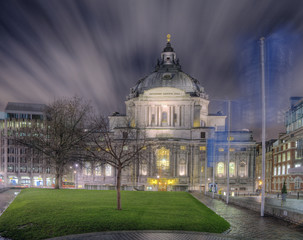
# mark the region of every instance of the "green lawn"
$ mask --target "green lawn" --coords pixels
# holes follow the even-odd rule
[[[116,191],[80,190],[72,190],[64,189],[60,190],[48,189],[23,189],[6,211],[0,218],[0,236],[16,239],[40,239],[73,234],[92,232],[126,230],[177,230],[221,233],[229,228],[229,223],[202,204],[188,193],[184,192],[142,192],[122,191],[122,211],[116,210]]]

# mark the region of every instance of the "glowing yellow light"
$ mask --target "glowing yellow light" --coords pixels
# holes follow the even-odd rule
[[[230,148],[229,150],[230,152],[234,152],[236,150],[234,148]]]
[[[206,149],[206,146],[200,146],[200,150],[203,151],[207,150]]]
[[[259,183],[259,185],[262,185],[262,180],[260,180]]]
[[[171,36],[170,34],[167,34],[167,42],[170,42],[171,38],[170,40]]]
[[[180,146],[181,151],[182,150],[186,150],[186,146]]]
[[[219,152],[223,152],[224,150],[224,148],[219,148]]]
[[[146,150],[148,148],[145,146],[141,149]]]

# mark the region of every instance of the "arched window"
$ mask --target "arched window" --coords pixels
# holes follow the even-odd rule
[[[84,175],[90,176],[91,174],[91,169],[92,171],[91,167],[91,163],[87,162],[86,161],[84,168]]]
[[[97,166],[96,168],[95,166],[95,176],[101,176],[102,174],[102,173],[101,169],[102,171],[101,166]]]
[[[156,152],[157,160],[157,167],[158,169],[167,170],[169,169],[170,154],[170,150],[163,147],[162,148],[157,150]]]
[[[224,175],[224,163],[223,162],[219,162],[217,166],[217,174],[220,178],[221,177]]]
[[[230,162],[229,167],[229,173],[230,177],[234,177],[235,175],[235,162]]]
[[[246,175],[246,164],[243,160],[241,163],[240,161],[239,172],[240,177],[245,177]]]
[[[179,166],[179,175],[181,176],[185,176],[186,174],[186,163],[184,159],[182,159],[181,161],[180,159]]]

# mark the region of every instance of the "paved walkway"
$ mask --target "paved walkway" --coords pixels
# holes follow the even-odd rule
[[[231,231],[226,235],[229,237],[236,237],[242,239],[287,239],[291,240],[296,239],[303,239],[303,227],[291,224],[279,219],[269,216],[261,217],[260,213],[232,205],[226,205],[223,201],[210,198],[211,197],[206,197],[200,193],[196,192],[191,194],[198,199],[203,203],[214,211],[219,215],[226,219],[231,225]]]
[[[10,189],[5,191],[1,191],[4,189],[0,189],[0,217],[2,214],[13,200],[19,193],[22,190],[18,189]],[[0,235],[0,240],[6,240],[6,238],[2,238]]]

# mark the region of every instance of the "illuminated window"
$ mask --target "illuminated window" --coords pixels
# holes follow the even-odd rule
[[[128,150],[128,146],[123,146],[123,150],[126,151]]]
[[[185,160],[181,160],[179,164],[179,175],[181,176],[185,176],[186,174],[186,164]]]
[[[291,142],[289,142],[288,145],[288,149],[292,148],[291,147]]]
[[[156,154],[157,158],[157,168],[160,169],[166,170],[169,169],[170,150],[163,147],[162,148],[157,150]]]
[[[289,150],[287,153],[287,160],[288,162],[291,158],[291,152]]]
[[[224,148],[219,148],[218,150],[219,152],[223,152],[224,150]]]
[[[276,165],[277,161],[277,155],[275,155],[274,158],[274,162]]]
[[[282,175],[285,175],[285,165],[283,165],[282,168]]]
[[[278,166],[277,176],[278,175],[282,174],[281,173],[281,166]]]
[[[91,164],[92,163],[86,162],[84,168],[84,175],[90,176],[92,172]]]
[[[186,150],[186,146],[180,146],[181,151],[182,150]]]
[[[95,168],[95,176],[101,176],[102,175],[101,170],[101,166],[99,166]]]
[[[279,154],[278,157],[278,162],[281,162],[281,154]]]
[[[234,177],[235,175],[235,163],[234,162],[230,162],[229,167],[229,173],[230,177]]]
[[[286,153],[283,153],[282,156],[282,160],[283,162],[286,161]]]
[[[229,150],[230,152],[234,152],[236,150],[234,148],[230,148]]]
[[[207,150],[206,149],[206,146],[200,146],[200,150],[203,151]]]
[[[217,173],[219,177],[222,177],[224,174],[224,163],[223,162],[219,162],[217,166]]]
[[[106,164],[105,167],[105,175],[107,176],[111,176],[112,174],[112,167],[108,164]]]
[[[274,167],[274,176],[278,175],[277,174],[277,167]]]
[[[234,139],[233,135],[232,137],[231,135],[229,138],[230,141],[233,141]],[[228,142],[228,138],[227,136],[227,140]]]
[[[295,164],[295,168],[301,167],[301,164]]]
[[[290,165],[291,164],[287,164],[287,175],[289,172],[288,173],[290,166]]]

